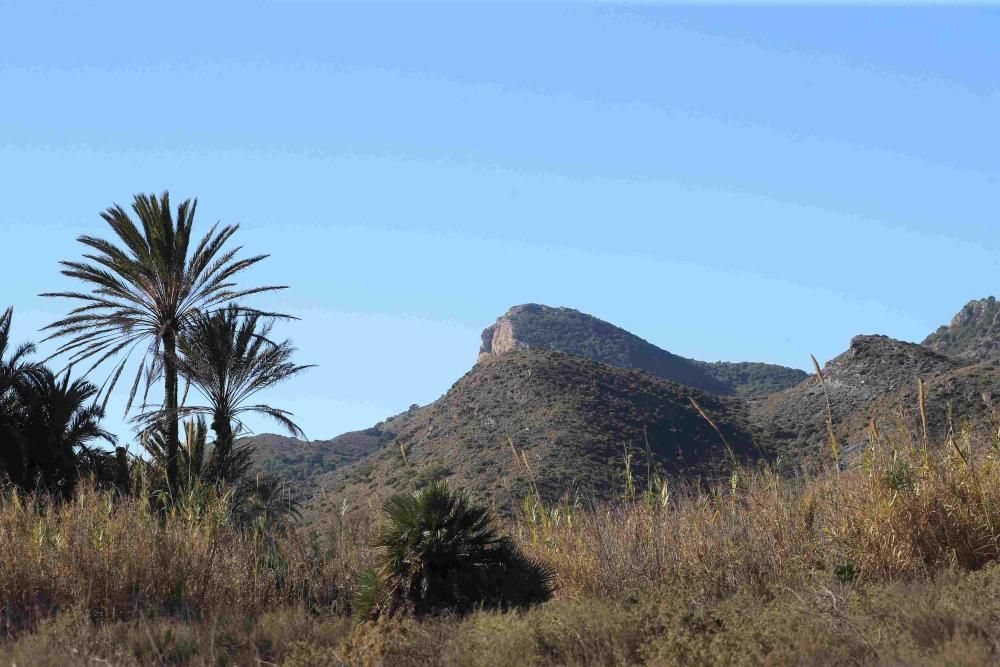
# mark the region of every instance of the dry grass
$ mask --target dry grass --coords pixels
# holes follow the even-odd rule
[[[885,582],[798,590],[777,588],[768,596],[741,593],[721,600],[706,599],[699,591],[673,586],[638,594],[635,601],[593,598],[554,601],[522,613],[478,613],[462,618],[403,619],[358,625],[338,616],[307,614],[298,610],[277,610],[248,620],[232,616],[207,622],[183,621],[162,617],[124,622],[94,623],[84,615],[71,612],[43,625],[36,633],[0,647],[0,664],[35,665],[98,664],[129,665],[170,664],[216,665],[239,664],[414,666],[431,664],[458,667],[519,667],[527,665],[864,665],[996,665],[1000,635],[1000,571],[993,567],[974,573],[948,571],[918,582]]]
[[[977,433],[960,426],[944,442],[928,451],[919,432],[888,437],[872,427],[872,446],[841,473],[789,480],[765,468],[736,470],[728,483],[711,488],[663,486],[635,499],[591,508],[542,506],[536,497],[509,526],[524,550],[554,568],[561,586],[556,600],[524,613],[477,613],[466,617],[356,624],[348,618],[357,574],[368,565],[373,518],[359,516],[318,539],[302,530],[280,535],[236,531],[225,522],[225,506],[218,500],[164,517],[140,502],[85,489],[69,504],[50,506],[38,500],[6,496],[0,503],[0,623],[10,638],[0,644],[0,664],[64,664],[85,659],[121,664],[540,665],[575,664],[990,664],[998,661],[1000,641],[1000,433],[994,423]]]
[[[222,498],[211,499],[197,510],[181,508],[165,516],[142,501],[84,487],[70,503],[49,503],[46,499],[6,494],[0,502],[0,630],[11,635],[65,609],[82,610],[95,620],[121,620],[156,614],[205,618],[221,612],[250,616],[281,606],[339,608],[352,593],[357,572],[367,565],[363,554],[350,547],[366,538],[348,539],[349,529],[341,533],[341,540],[328,541],[324,547],[304,533],[272,534],[260,531],[239,531],[226,522],[227,506]]]
[[[737,469],[727,486],[705,491],[689,488],[647,497],[645,502],[609,504],[590,511],[559,510],[513,526],[525,549],[557,570],[563,597],[622,595],[666,581],[687,581],[720,596],[815,578],[874,581],[930,575],[945,568],[977,569],[1000,558],[1000,462],[993,444],[960,433],[933,453],[906,439],[901,445],[873,431],[874,441],[861,460],[839,475],[825,474],[806,480],[788,480],[768,470]]]

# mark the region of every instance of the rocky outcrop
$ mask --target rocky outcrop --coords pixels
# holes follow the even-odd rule
[[[915,384],[918,378],[924,378],[961,367],[961,362],[917,344],[897,340],[881,335],[860,335],[852,338],[849,349],[828,363],[824,372],[832,391],[845,391],[863,398],[868,398]]]
[[[495,324],[488,327],[481,334],[481,345],[479,353],[479,360],[492,356],[499,356],[514,350],[529,348],[528,344],[516,338],[514,326],[514,320],[521,311],[532,306],[515,306],[497,320]]]
[[[971,301],[953,318],[950,324],[941,327],[923,342],[924,346],[937,352],[973,362],[982,362],[1000,357],[1000,303],[992,296],[985,299]]]
[[[920,345],[901,341],[880,335],[859,335],[851,339],[849,349],[829,362],[823,369],[825,387],[813,377],[791,388],[751,402],[751,411],[756,422],[767,431],[769,442],[782,442],[799,451],[822,444],[826,437],[827,396],[838,435],[847,442],[858,442],[870,418],[875,417],[895,419],[901,405],[910,408],[916,406],[915,396],[921,378],[933,389],[944,386],[964,364],[959,360],[939,354]],[[942,399],[934,405],[943,409],[947,401]]]

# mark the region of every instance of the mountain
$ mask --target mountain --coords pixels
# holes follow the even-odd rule
[[[884,431],[900,426],[911,434],[919,433],[919,380],[925,383],[929,436],[938,441],[950,426],[960,429],[965,418],[977,428],[990,422],[992,396],[1000,396],[1000,359],[976,360],[991,356],[995,301],[990,299],[968,305],[955,319],[921,346],[877,335],[855,336],[848,349],[823,367],[824,384],[802,371],[764,364],[695,361],[671,354],[614,325],[571,309],[528,304],[514,307],[483,332],[479,361],[435,403],[400,414],[368,429],[309,444],[276,436],[258,436],[258,465],[294,480],[313,517],[339,501],[361,502],[442,478],[502,504],[525,497],[534,479],[541,494],[550,500],[567,495],[588,499],[612,496],[623,490],[626,452],[630,452],[633,473],[641,482],[648,462],[662,472],[689,477],[712,475],[728,466],[727,444],[737,459],[778,458],[792,468],[812,458],[827,460],[827,397],[839,440],[845,450],[857,451],[865,445],[869,420],[876,418]],[[690,402],[694,398],[724,435],[724,440]]]
[[[974,362],[983,362],[1000,356],[1000,303],[992,296],[985,299],[971,301],[965,305],[949,324],[941,327],[924,341],[923,345],[937,352]]]
[[[536,304],[523,304],[512,308],[483,332],[479,358],[483,359],[502,355],[518,349],[544,349],[564,352],[621,368],[642,370],[654,376],[723,396],[756,396],[774,392],[797,384],[809,376],[804,371],[762,363],[705,362],[688,359],[666,351],[621,328],[595,317],[570,308],[557,308]]]
[[[734,448],[748,441],[747,408],[734,401],[719,403],[717,398],[767,394],[795,384],[808,376],[802,371],[768,364],[694,361],[667,352],[617,326],[573,309],[527,304],[513,307],[483,332],[479,363],[440,400],[424,408],[414,408],[367,429],[342,434],[328,440],[304,441],[268,433],[245,440],[256,447],[255,461],[259,471],[276,473],[292,482],[301,498],[366,477],[378,460],[401,459],[398,446],[415,447],[412,459],[421,480],[447,476],[458,482],[480,485],[486,472],[495,482],[511,472],[510,448],[505,439],[509,434],[516,446],[546,462],[539,475],[546,490],[556,495],[576,486],[600,494],[610,489],[609,470],[623,466],[624,446],[644,447],[643,425],[647,426],[651,447],[664,467],[674,472],[706,463],[702,446],[717,460],[721,441],[703,418],[676,420],[677,414],[688,418],[695,413],[686,396],[693,395],[724,426],[733,428]],[[668,455],[666,435],[659,430],[666,427],[676,452]],[[689,455],[682,445],[689,436],[690,457],[680,465],[678,457]],[[587,462],[574,472],[567,457]],[[578,372],[589,384],[581,386],[573,378]],[[474,465],[467,449],[480,450]],[[398,480],[390,476],[381,480],[391,487]],[[523,370],[528,377],[513,377]],[[655,406],[658,395],[665,404]]]
[[[689,401],[693,397],[723,433],[735,456],[743,461],[758,457],[759,451],[745,402],[687,387],[632,369],[624,369],[568,354],[540,349],[515,349],[498,356],[487,355],[436,402],[418,414],[400,430],[395,440],[367,457],[338,470],[326,478],[330,492],[350,498],[371,497],[374,493],[405,489],[441,478],[495,500],[521,499],[527,492],[533,475],[540,493],[549,500],[576,493],[586,498],[605,497],[622,491],[626,449],[632,452],[636,477],[643,478],[647,466],[646,442],[655,465],[664,472],[703,475],[729,460],[723,439]],[[531,472],[514,459],[513,448],[523,453]]]

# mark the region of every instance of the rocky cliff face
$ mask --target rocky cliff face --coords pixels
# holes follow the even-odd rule
[[[1000,357],[1000,303],[993,297],[969,302],[953,319],[950,324],[941,327],[924,341],[923,345],[937,352],[973,362],[981,362]]]
[[[482,332],[479,360],[492,356],[498,356],[517,349],[527,349],[529,345],[515,336],[514,321],[523,310],[533,307],[530,304],[512,308],[498,319],[495,324],[488,327]]]

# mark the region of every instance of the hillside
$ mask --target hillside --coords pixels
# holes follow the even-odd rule
[[[623,329],[593,316],[568,308],[557,308],[536,304],[524,304],[512,308],[483,332],[480,359],[502,355],[513,350],[529,348],[560,351],[618,367],[642,370],[654,376],[724,396],[754,396],[770,393],[795,385],[808,376],[801,370],[760,363],[703,362],[684,358],[664,350]]]
[[[325,476],[324,486],[349,498],[363,498],[442,478],[505,503],[527,494],[529,473],[514,460],[510,442],[525,454],[542,496],[552,499],[565,495],[604,498],[622,491],[626,447],[634,452],[634,473],[641,479],[646,473],[646,439],[657,467],[664,472],[701,475],[728,458],[719,434],[690,406],[692,395],[719,426],[739,459],[756,458],[758,451],[744,402],[684,387],[635,370],[622,369],[560,352],[526,349],[483,359],[438,401],[419,413],[399,433],[396,440],[372,455]]]
[[[250,444],[255,448],[254,459],[256,469],[262,472],[274,473],[293,483],[293,488],[300,497],[307,498],[318,490],[320,477],[364,457],[395,438],[396,434],[422,409],[414,406],[408,411],[389,418],[367,429],[345,433],[328,440],[303,441],[292,437],[273,434],[263,434],[239,440],[241,444]]]
[[[927,387],[929,427],[939,437],[945,427],[946,404],[951,401],[955,404],[955,415],[972,417],[982,412],[983,402],[969,400],[972,393],[977,397],[990,386],[988,370],[980,367],[970,368],[960,360],[945,356],[922,346],[875,335],[861,335],[852,339],[849,349],[828,363],[823,370],[836,432],[845,445],[861,443],[870,418],[897,422],[901,414],[907,426],[914,427],[918,406],[918,380],[923,378]],[[794,387],[765,398],[750,401],[752,418],[760,426],[765,440],[776,444],[788,454],[795,455],[823,444],[827,434],[824,387],[814,377]]]
[[[758,362],[711,362],[695,361],[695,363],[711,376],[726,386],[731,395],[747,398],[765,396],[795,386],[808,378],[809,374],[801,370],[778,365]]]
[[[992,296],[984,299],[971,301],[958,313],[948,325],[943,326],[924,340],[923,345],[937,352],[973,362],[983,362],[1000,356],[1000,303]]]
[[[809,377],[804,371],[763,363],[704,362],[687,359],[661,349],[617,326],[572,309],[528,304],[514,307],[483,332],[480,353],[480,367],[512,352],[522,350],[553,350],[619,368],[642,371],[657,378],[722,396],[753,396],[766,395],[794,385]],[[318,491],[321,478],[337,478],[332,484],[344,484],[337,471],[354,462],[363,461],[352,469],[352,475],[372,464],[365,457],[392,442],[411,422],[422,423],[415,418],[428,407],[403,413],[365,430],[346,433],[327,440],[304,441],[282,436],[267,434],[248,439],[258,448],[256,459],[259,470],[276,473],[294,482],[301,495],[307,496]],[[557,385],[540,391],[550,391],[549,402],[563,405],[565,421],[544,424],[540,414],[525,415],[524,420],[555,436],[564,433],[568,413],[578,404],[564,394],[565,386]],[[446,421],[467,434],[477,430],[474,422],[463,424],[464,415],[449,412],[456,405],[443,399],[433,406],[438,421]],[[615,446],[614,457],[621,458],[621,444],[630,439],[635,444],[641,440],[631,431]],[[577,421],[573,437],[586,430],[590,422],[582,418]],[[427,470],[426,475],[433,479],[452,467],[444,462],[439,471]],[[554,484],[563,485],[568,478],[563,474]],[[587,483],[593,485],[596,480],[587,478]],[[332,485],[328,479],[322,485]],[[597,386],[595,394],[603,390]]]

